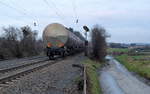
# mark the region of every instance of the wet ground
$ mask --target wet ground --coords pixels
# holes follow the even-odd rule
[[[109,56],[106,58],[109,59],[108,65],[105,67],[103,69],[100,74],[100,82],[102,89],[104,93],[105,94],[150,94],[150,86],[147,85],[143,82],[138,79],[133,75],[129,72],[128,71],[126,68],[117,61],[111,57]]]

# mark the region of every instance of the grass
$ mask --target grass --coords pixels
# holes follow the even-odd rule
[[[141,55],[137,55],[139,56],[130,56],[134,59],[139,59],[137,60],[142,59],[145,57]]]
[[[99,69],[101,65],[98,63],[88,59],[88,61],[87,59],[84,63],[87,69],[86,71],[88,79],[88,84],[89,82],[88,86],[88,89],[90,93],[91,94],[102,94],[102,91],[100,87],[99,79],[97,71],[98,67]]]
[[[126,68],[130,71],[131,71],[135,72],[144,77],[150,79],[150,61],[143,60],[141,61],[140,59],[145,57],[143,56],[133,56],[123,55],[119,55],[121,56],[116,56],[116,59],[122,63],[124,65],[125,65]],[[136,61],[134,60],[136,57],[137,60]]]
[[[130,50],[127,48],[108,48],[108,50],[107,51],[111,53],[114,52],[128,52]]]

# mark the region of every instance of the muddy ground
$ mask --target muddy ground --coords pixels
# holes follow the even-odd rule
[[[136,76],[129,72],[126,68],[113,58],[111,57],[109,57],[109,61],[110,60],[107,65],[107,66],[103,68],[103,69],[100,73],[100,78],[99,76],[100,81],[104,94],[150,94],[150,86],[149,86],[142,81],[137,78],[136,77]]]

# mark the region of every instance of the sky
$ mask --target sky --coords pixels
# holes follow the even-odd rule
[[[84,33],[84,31],[82,28],[83,25],[87,25],[90,29],[96,24],[97,24],[105,28],[107,32],[111,37],[107,39],[109,41],[107,42],[128,43],[150,43],[150,0],[0,0],[0,28],[4,27],[13,26],[19,27],[27,25],[31,26],[34,30],[38,30],[39,32],[39,37],[43,36],[42,35],[43,30],[48,24],[57,22],[62,24],[67,27],[72,27],[76,30],[81,31],[79,32]],[[32,25],[35,21],[38,25],[36,26]],[[75,23],[78,18],[78,22],[77,24]]]

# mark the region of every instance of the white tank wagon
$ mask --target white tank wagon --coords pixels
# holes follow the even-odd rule
[[[45,29],[43,33],[43,36],[44,44],[47,48],[48,49],[47,51],[47,55],[51,57],[51,58],[55,55],[59,54],[63,54],[64,56],[64,53],[73,53],[71,52],[83,49],[84,45],[84,41],[82,40],[73,33],[68,30],[62,25],[57,23],[52,23],[54,24],[49,24]]]

